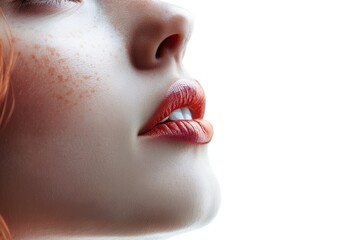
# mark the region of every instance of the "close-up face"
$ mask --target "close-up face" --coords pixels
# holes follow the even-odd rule
[[[36,238],[51,236],[125,236],[144,235],[164,237],[205,225],[215,216],[219,203],[219,191],[217,182],[210,168],[207,156],[207,144],[211,140],[213,132],[211,125],[203,119],[205,108],[205,96],[200,84],[187,73],[182,64],[186,46],[192,31],[192,19],[188,12],[178,7],[158,1],[144,0],[1,0],[0,5],[2,12],[0,38],[4,46],[3,59],[9,59],[9,54],[13,50],[15,60],[11,72],[9,94],[15,101],[13,111],[6,126],[1,126],[0,139],[0,211],[15,239]]]

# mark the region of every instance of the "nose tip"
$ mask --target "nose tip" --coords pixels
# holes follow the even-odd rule
[[[130,57],[133,65],[138,69],[147,70],[160,67],[173,60],[179,63],[181,60],[187,43],[190,37],[193,27],[191,15],[183,9],[167,4],[163,4],[155,10],[152,9],[141,17],[135,28],[132,38],[130,49]]]

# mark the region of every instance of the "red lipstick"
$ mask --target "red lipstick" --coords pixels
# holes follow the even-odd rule
[[[197,144],[205,144],[211,141],[213,134],[213,129],[210,123],[203,119],[205,111],[205,106],[206,100],[204,92],[200,84],[196,80],[180,79],[170,86],[163,100],[158,107],[155,112],[139,133],[140,136],[155,138],[165,138]],[[191,115],[188,114],[182,115],[181,112],[187,112],[190,110]],[[176,115],[179,111],[181,115]]]

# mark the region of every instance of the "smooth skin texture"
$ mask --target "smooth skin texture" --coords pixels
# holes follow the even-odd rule
[[[140,138],[138,133],[157,107],[170,85],[180,78],[190,78],[180,63],[192,30],[191,16],[182,9],[159,1],[141,0],[85,0],[80,3],[64,2],[46,6],[34,5],[19,9],[8,1],[1,1],[0,5],[7,18],[7,23],[12,33],[12,42],[18,56],[11,80],[17,105],[6,129],[0,133],[0,211],[15,239],[70,239],[78,236],[85,237],[124,236],[138,236],[141,240],[148,236],[161,238],[205,225],[215,216],[219,203],[219,187],[208,163],[206,145],[196,145],[182,142]]]

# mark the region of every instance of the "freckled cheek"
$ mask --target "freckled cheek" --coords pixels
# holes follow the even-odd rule
[[[41,46],[35,43],[30,49],[21,51],[17,61],[12,79],[17,103],[17,108],[24,112],[30,111],[31,114],[41,118],[41,116],[52,117],[57,117],[61,114],[65,115],[67,111],[73,110],[80,106],[85,104],[96,95],[99,87],[100,77],[95,71],[91,72],[85,72],[75,66],[76,62],[73,59],[63,55],[56,49],[50,46]]]

